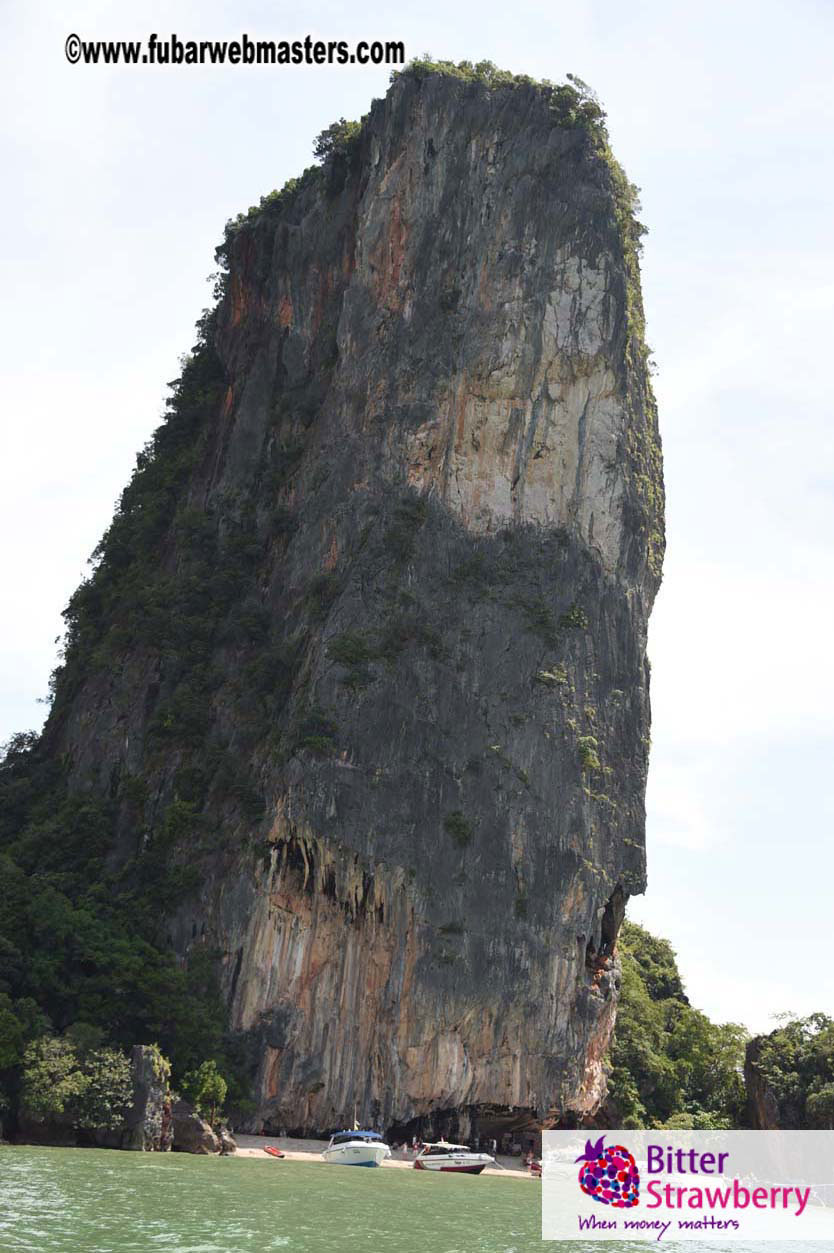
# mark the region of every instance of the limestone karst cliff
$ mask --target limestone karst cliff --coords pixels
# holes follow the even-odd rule
[[[169,418],[143,455],[89,579],[71,602],[66,660],[40,751],[64,767],[70,794],[106,797],[113,833],[99,853],[110,871],[158,883],[157,940],[190,964],[200,952],[217,961],[231,1026],[253,1077],[257,1124],[323,1131],[353,1113],[391,1128],[443,1111],[463,1129],[471,1115],[521,1110],[538,1119],[591,1114],[604,1095],[604,1058],[615,1014],[618,967],[612,952],[627,895],[644,889],[644,794],[650,733],[646,629],[664,552],[660,443],[644,348],[632,191],[610,154],[598,112],[583,91],[425,71],[402,73],[353,135],[312,172],[227,230],[217,309],[204,319],[200,341],[174,390]]]

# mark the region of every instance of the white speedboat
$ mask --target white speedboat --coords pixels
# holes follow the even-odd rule
[[[327,1147],[322,1154],[326,1162],[345,1165],[372,1167],[378,1166],[391,1155],[390,1149],[379,1133],[373,1131],[357,1130],[355,1131],[341,1131],[333,1134]]]
[[[414,1169],[459,1173],[480,1174],[487,1166],[495,1164],[495,1159],[486,1153],[474,1152],[467,1146],[456,1145],[443,1141],[424,1144],[414,1163]]]

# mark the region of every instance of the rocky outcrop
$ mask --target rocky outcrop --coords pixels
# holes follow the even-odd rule
[[[171,1146],[171,1105],[168,1087],[168,1076],[165,1064],[157,1048],[138,1045],[133,1048],[131,1055],[131,1075],[133,1083],[133,1103],[126,1117],[119,1147],[142,1151],[167,1151]]]
[[[156,1046],[137,1045],[131,1050],[130,1071],[133,1088],[132,1102],[121,1119],[117,1114],[114,1127],[79,1127],[77,1117],[71,1110],[44,1120],[38,1119],[23,1107],[19,1109],[17,1119],[17,1137],[21,1142],[59,1146],[73,1146],[78,1145],[141,1151],[168,1151],[171,1146],[171,1104],[168,1086],[169,1065]]]
[[[106,793],[119,809],[113,866],[165,853],[189,884],[160,933],[184,962],[218,950],[231,1022],[252,1072],[259,1125],[323,1131],[354,1115],[389,1127],[453,1112],[470,1121],[482,1109],[526,1109],[537,1120],[587,1116],[600,1104],[619,975],[614,948],[625,899],[644,888],[644,797],[649,741],[647,626],[663,553],[661,451],[646,364],[630,192],[597,123],[586,125],[551,87],[490,85],[435,73],[402,75],[371,111],[355,144],[228,232],[220,303],[180,387],[174,419],[134,482],[82,602],[47,738],[71,769],[72,786]]]
[[[798,1129],[804,1125],[803,1116],[804,1099],[795,1104],[789,1103],[782,1109],[776,1095],[771,1088],[760,1066],[761,1055],[771,1036],[757,1036],[750,1040],[746,1047],[744,1066],[744,1078],[746,1094],[746,1125],[753,1129],[776,1130],[781,1128]]]
[[[217,1154],[221,1152],[221,1141],[211,1127],[193,1108],[189,1103],[182,1099],[178,1099],[173,1103],[171,1112],[173,1137],[172,1147],[174,1151],[205,1155]]]

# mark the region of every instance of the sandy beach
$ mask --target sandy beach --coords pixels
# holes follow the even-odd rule
[[[270,1158],[265,1151],[267,1145],[281,1149],[287,1161],[301,1161],[327,1164],[321,1154],[329,1141],[284,1138],[272,1136],[263,1136],[241,1133],[235,1135],[239,1157]],[[520,1159],[498,1156],[495,1167],[485,1169],[482,1174],[517,1179],[529,1179],[533,1178]],[[413,1169],[415,1154],[392,1150],[392,1157],[382,1163],[382,1168]]]

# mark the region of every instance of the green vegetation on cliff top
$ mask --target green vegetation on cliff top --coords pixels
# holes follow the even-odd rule
[[[411,79],[421,83],[436,76],[493,90],[535,90],[547,104],[556,126],[582,130],[588,138],[590,151],[607,175],[614,227],[619,240],[625,279],[625,307],[626,319],[624,380],[631,417],[626,448],[634,491],[643,519],[647,543],[647,565],[654,578],[660,579],[664,550],[662,455],[656,405],[648,377],[651,354],[648,348],[638,263],[646,228],[637,218],[640,211],[639,188],[631,182],[611,149],[606,123],[606,114],[594,90],[578,76],[568,73],[566,83],[556,84],[503,70],[489,61],[480,62],[435,60],[428,52],[392,74],[392,80]],[[359,154],[363,132],[371,117],[369,112],[359,122],[340,119],[318,134],[313,151],[320,164],[308,167],[304,172],[261,198],[260,202],[226,223],[224,238],[215,253],[220,269],[216,294],[223,294],[232,246],[242,228],[285,216],[305,189],[326,185],[326,166],[341,162],[349,164]]]
[[[629,183],[610,151],[604,111],[594,91],[578,76],[567,74],[567,82],[558,85],[547,79],[538,80],[500,69],[490,61],[474,63],[465,60],[458,63],[433,59],[429,53],[414,59],[403,69],[392,73],[391,80],[410,79],[421,82],[435,76],[481,85],[489,89],[512,88],[535,88],[547,99],[556,125],[583,128],[591,136],[598,151],[619,175],[614,191],[623,199],[623,206],[629,219],[638,205],[638,190]],[[322,183],[324,176],[322,165],[329,161],[350,159],[358,150],[363,131],[370,117],[370,112],[357,122],[341,118],[322,131],[315,140],[314,154],[320,164],[308,167],[302,174],[262,197],[260,202],[227,222],[224,240],[218,248],[217,259],[222,262],[227,261],[229,245],[240,228],[264,217],[284,213],[303,190],[316,183]],[[639,227],[636,238],[643,234],[643,227]]]

